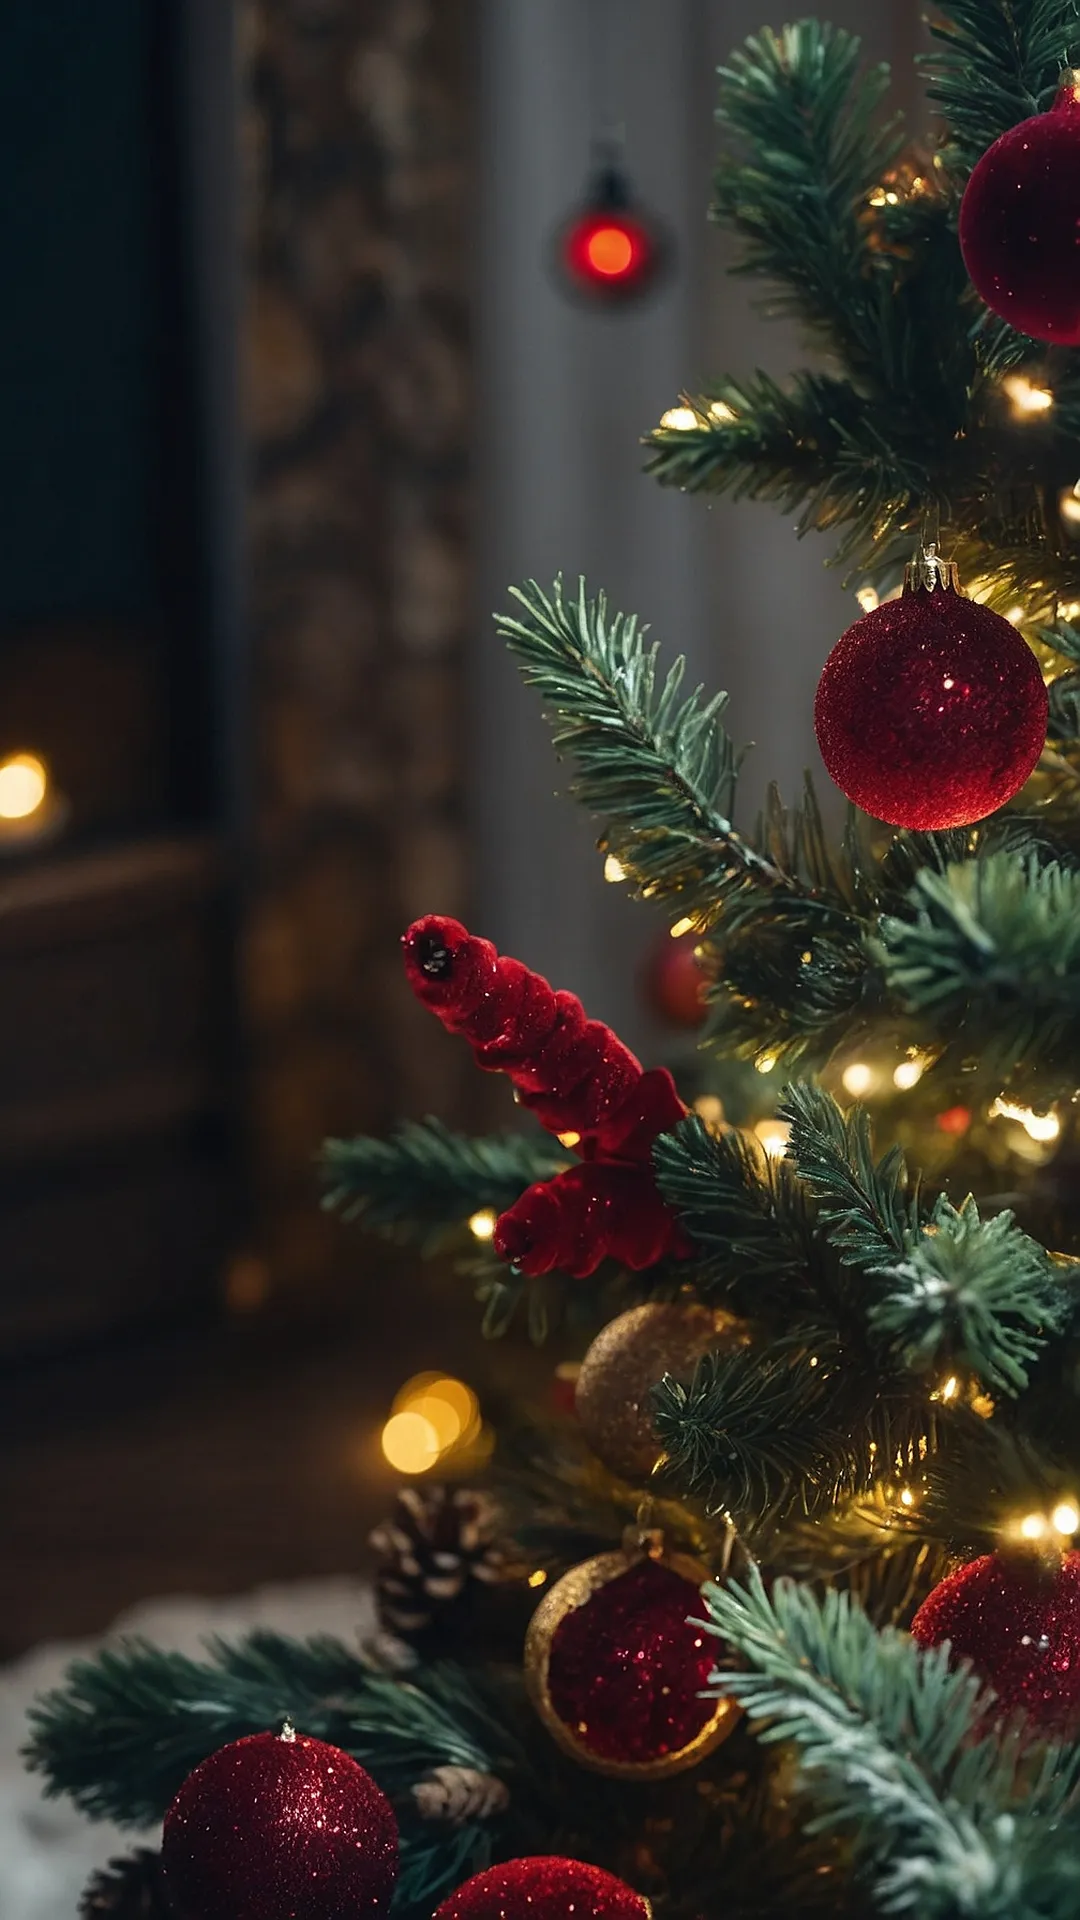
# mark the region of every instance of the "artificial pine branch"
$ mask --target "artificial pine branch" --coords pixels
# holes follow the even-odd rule
[[[434,1117],[420,1122],[405,1122],[389,1140],[361,1137],[349,1141],[329,1140],[322,1151],[322,1170],[327,1190],[323,1204],[388,1239],[431,1251],[464,1225],[475,1212],[488,1208],[499,1214],[512,1205],[533,1182],[546,1180],[568,1163],[550,1140],[510,1132],[474,1139],[451,1131]]]
[[[1062,70],[1080,53],[1080,20],[1074,0],[938,0],[930,30],[938,46],[920,62],[930,78],[927,96],[941,108],[949,127],[945,155],[951,169],[964,178],[993,141],[1015,124],[1051,106]]]
[[[716,1674],[717,1689],[740,1700],[764,1740],[792,1742],[797,1749],[816,1828],[838,1827],[849,1835],[880,1912],[935,1920],[978,1915],[980,1920],[1072,1920],[1080,1903],[1080,1748],[1034,1744],[1019,1721],[982,1733],[988,1698],[966,1666],[951,1668],[947,1646],[927,1653],[891,1628],[880,1633],[848,1595],[777,1581],[770,1596],[755,1568],[743,1588],[704,1590],[712,1630],[725,1646],[725,1664],[736,1653],[751,1670]]]

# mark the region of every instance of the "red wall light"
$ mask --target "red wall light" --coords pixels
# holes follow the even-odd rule
[[[561,229],[557,243],[557,262],[564,285],[594,302],[612,304],[630,301],[654,285],[667,260],[669,250],[658,225],[631,203],[628,184],[620,169],[606,167],[592,180],[586,201]]]

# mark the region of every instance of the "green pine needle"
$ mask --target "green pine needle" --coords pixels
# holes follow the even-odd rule
[[[509,1132],[476,1139],[452,1132],[434,1117],[420,1122],[405,1122],[389,1140],[361,1136],[349,1141],[330,1140],[323,1146],[322,1169],[326,1190],[324,1205],[389,1240],[432,1250],[462,1228],[476,1211],[490,1208],[497,1214],[509,1208],[532,1183],[549,1179],[568,1162],[551,1140]]]

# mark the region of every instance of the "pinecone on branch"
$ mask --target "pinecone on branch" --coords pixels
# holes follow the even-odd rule
[[[495,1776],[469,1767],[445,1765],[435,1769],[411,1789],[420,1816],[426,1820],[439,1820],[457,1826],[473,1821],[490,1819],[505,1811],[509,1803],[509,1792],[504,1782]]]
[[[441,1485],[407,1486],[399,1492],[391,1517],[372,1532],[369,1543],[380,1557],[375,1584],[380,1622],[386,1633],[408,1640],[446,1626],[471,1596],[472,1584],[493,1585],[503,1577],[504,1555],[497,1541],[499,1514],[494,1502],[484,1492]]]
[[[174,1911],[167,1899],[160,1854],[148,1849],[139,1849],[132,1855],[111,1860],[106,1868],[94,1872],[81,1897],[78,1910],[81,1920],[153,1920],[175,1920]]]

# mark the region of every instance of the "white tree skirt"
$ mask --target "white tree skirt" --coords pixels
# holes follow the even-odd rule
[[[104,1643],[100,1641],[45,1644],[0,1673],[0,1920],[74,1920],[79,1896],[92,1870],[141,1841],[155,1844],[157,1835],[139,1836],[84,1819],[66,1800],[44,1800],[38,1778],[25,1773],[18,1754],[26,1738],[26,1711],[36,1694],[59,1683],[70,1660]],[[375,1633],[371,1591],[361,1583],[343,1580],[265,1588],[247,1596],[221,1601],[179,1598],[143,1603],[120,1618],[106,1639],[138,1632],[167,1647],[198,1656],[207,1634],[237,1636],[255,1625],[301,1636],[330,1633],[355,1646]]]

